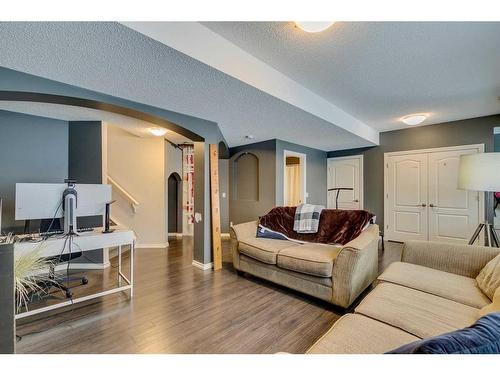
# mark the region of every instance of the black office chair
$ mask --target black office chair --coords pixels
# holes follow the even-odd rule
[[[44,282],[44,286],[49,289],[52,287],[59,289],[64,292],[67,298],[72,298],[73,294],[68,284],[78,282],[78,284],[73,286],[79,286],[88,284],[88,280],[85,276],[81,277],[60,276],[56,273],[55,269],[58,264],[65,263],[82,256],[82,251],[78,251],[51,257],[44,258],[51,262],[51,265],[49,269],[49,281]],[[61,219],[42,219],[40,222],[40,232],[43,233],[50,231],[56,231],[62,229]]]

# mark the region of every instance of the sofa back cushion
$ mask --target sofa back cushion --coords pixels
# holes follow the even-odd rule
[[[478,283],[479,288],[492,300],[496,289],[500,287],[500,254],[499,254],[485,265],[485,266],[480,272],[476,279]]]
[[[390,354],[500,354],[500,313],[493,313],[483,317],[478,320],[471,326],[466,328],[408,344],[402,346],[387,353]]]

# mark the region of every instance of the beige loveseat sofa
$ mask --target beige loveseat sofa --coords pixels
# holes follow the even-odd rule
[[[311,243],[301,244],[294,241],[257,238],[256,233],[258,225],[256,221],[235,225],[231,229],[231,248],[233,264],[238,271],[245,272],[346,308],[375,280],[378,274],[378,252],[379,230],[378,226],[373,224],[368,227],[355,239],[343,246],[339,246]]]
[[[420,241],[411,241],[404,244],[401,262],[392,263],[383,274],[378,277],[379,283],[374,290],[367,295],[355,309],[355,313],[342,316],[323,337],[318,340],[307,352],[313,354],[383,353],[422,338],[427,338],[460,329],[470,325],[478,319],[480,309],[491,303],[490,299],[480,290],[475,279],[483,267],[500,252],[498,248],[426,242]]]

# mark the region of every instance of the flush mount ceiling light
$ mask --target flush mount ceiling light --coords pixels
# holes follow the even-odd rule
[[[425,114],[410,114],[412,115],[408,115],[401,118],[401,121],[406,124],[411,126],[420,124],[421,123],[426,120],[428,116]]]
[[[163,128],[155,127],[157,128],[149,128],[149,131],[152,135],[160,137],[165,135],[167,133],[167,129]]]
[[[331,22],[311,22],[295,21],[296,26],[302,30],[309,33],[317,33],[325,30],[334,24],[335,22],[329,21]]]

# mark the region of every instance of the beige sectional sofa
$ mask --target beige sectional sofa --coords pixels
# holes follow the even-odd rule
[[[383,353],[422,338],[427,338],[469,326],[479,318],[479,310],[492,302],[479,288],[475,278],[486,264],[500,253],[500,249],[496,248],[417,241],[411,241],[404,244],[401,262],[392,263],[383,274],[378,277],[379,283],[374,290],[367,295],[355,309],[355,313],[342,316],[323,337],[318,340],[307,352],[312,354],[321,353],[345,354],[354,353]]]
[[[362,291],[372,284],[378,274],[378,252],[379,230],[377,225],[372,224],[355,239],[343,246],[339,246],[311,243],[301,244],[294,241],[257,238],[256,233],[258,225],[256,221],[235,225],[231,229],[231,248],[233,264],[238,271],[245,272],[321,299],[345,308],[352,304]]]

